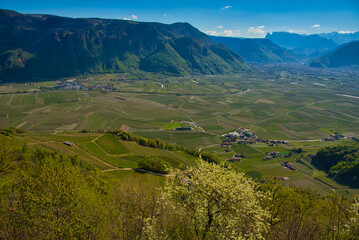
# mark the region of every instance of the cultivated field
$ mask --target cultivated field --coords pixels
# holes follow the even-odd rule
[[[358,83],[353,79],[304,76],[270,76],[258,75],[208,76],[181,78],[168,78],[157,80],[112,81],[103,76],[92,82],[85,80],[77,80],[85,86],[99,87],[92,90],[50,90],[49,86],[56,86],[55,82],[34,83],[30,85],[18,84],[6,84],[0,87],[0,125],[20,127],[28,131],[43,132],[54,132],[87,129],[120,129],[138,132],[145,135],[160,136],[167,135],[166,139],[173,139],[168,132],[164,133],[174,121],[187,121],[197,123],[201,128],[195,129],[209,134],[200,136],[202,140],[184,145],[211,145],[214,141],[210,137],[241,127],[250,128],[262,138],[299,140],[308,139],[320,139],[332,132],[340,132],[345,135],[359,135],[359,108],[357,96],[359,96]],[[103,90],[103,86],[111,85],[113,90]]]
[[[304,155],[315,152],[321,147],[339,142],[320,142],[321,138],[328,137],[330,133],[339,132],[345,136],[359,136],[359,90],[357,77],[318,76],[301,74],[291,74],[284,72],[270,74],[257,72],[244,75],[229,75],[178,77],[119,76],[114,74],[83,77],[73,79],[83,87],[79,89],[54,89],[60,83],[53,81],[37,83],[16,83],[0,85],[0,127],[14,126],[25,130],[30,133],[14,139],[14,142],[34,144],[38,146],[66,153],[79,155],[81,159],[94,163],[102,169],[121,168],[136,168],[138,162],[146,155],[156,156],[171,163],[172,166],[181,168],[195,163],[195,159],[182,152],[172,152],[142,147],[132,142],[118,141],[115,136],[97,133],[78,134],[78,130],[108,130],[121,129],[149,138],[160,138],[167,142],[212,152],[229,159],[235,152],[247,153],[247,158],[237,163],[233,163],[235,167],[244,171],[250,176],[257,178],[280,176],[286,176],[291,179],[285,183],[306,187],[311,187],[321,194],[328,194],[334,189],[344,195],[355,193],[356,190],[349,190],[326,177],[324,173],[314,169],[306,157],[293,156],[285,161],[291,161],[298,170],[286,172],[280,164],[284,159],[262,161],[265,152],[274,150],[286,155],[292,147],[301,147],[304,151]],[[249,145],[235,145],[232,152],[226,153],[219,146],[222,134],[240,127],[252,129],[260,138],[267,139],[290,140],[291,145],[271,148],[263,144]],[[192,131],[171,131],[173,127],[183,126],[182,121],[191,122],[199,126]],[[63,141],[73,141],[76,146],[72,148],[64,146]]]

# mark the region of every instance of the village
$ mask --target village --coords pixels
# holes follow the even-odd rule
[[[275,140],[263,139],[259,138],[256,134],[251,131],[251,129],[240,128],[236,130],[222,135],[225,139],[221,142],[220,146],[227,149],[223,151],[228,152],[232,151],[231,147],[235,144],[254,144],[258,142],[266,143],[269,147],[273,147],[282,144],[290,144],[290,142],[286,140]],[[291,153],[283,155],[276,151],[265,152],[266,156],[262,158],[264,161],[272,159],[280,158],[282,157],[287,158],[291,156]],[[236,162],[240,161],[247,156],[245,153],[235,153],[228,161],[232,162]],[[284,167],[287,170],[292,170],[296,169],[288,162],[285,162]]]
[[[220,143],[221,147],[229,147],[233,145],[234,143],[243,144],[254,144],[258,142],[260,142],[268,144],[268,146],[276,146],[279,144],[290,144],[290,142],[286,140],[276,140],[262,139],[260,138],[254,133],[249,129],[240,128],[235,131],[224,134],[224,135],[221,136],[226,138]]]
[[[87,87],[83,86],[82,84],[77,82],[76,79],[69,79],[71,80],[58,81],[54,82],[56,83],[55,89],[60,90],[88,90]]]
[[[327,138],[323,138],[322,141],[334,141],[344,139],[346,138],[342,135],[343,134],[337,133],[333,134],[329,134],[331,135]]]

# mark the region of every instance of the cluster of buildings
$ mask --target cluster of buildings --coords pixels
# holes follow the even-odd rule
[[[221,146],[224,147],[229,147],[233,145],[234,143],[243,144],[253,144],[259,142],[267,143],[269,147],[270,146],[276,146],[279,144],[290,144],[290,142],[286,140],[276,140],[262,139],[260,138],[254,133],[249,129],[240,128],[235,131],[227,133],[228,134],[222,135],[227,138],[226,139],[222,141]]]
[[[261,142],[264,142],[268,144],[268,146],[277,146],[279,144],[290,144],[290,142],[286,140],[271,140],[265,139],[267,140],[261,140]]]
[[[337,133],[335,134],[330,134],[330,137],[326,138],[321,139],[324,141],[334,141],[346,138],[341,134]]]
[[[80,83],[78,83],[75,79],[71,79],[71,80],[60,81],[56,81],[56,84],[55,89],[62,90],[87,90],[88,88],[84,86]]]
[[[228,161],[233,162],[237,162],[242,160],[243,157],[244,159],[247,155],[244,153],[240,154],[242,153],[236,153],[232,158],[228,159]]]
[[[270,151],[272,152],[266,153],[266,155],[263,159],[263,160],[267,160],[274,159],[280,157],[280,153],[275,151]]]
[[[228,134],[222,135],[227,138],[221,144],[222,147],[226,147],[231,146],[234,144],[232,143],[247,144],[252,144],[257,142],[258,138],[255,133],[253,133],[252,134],[251,129],[246,129],[240,128],[235,131],[227,133]]]

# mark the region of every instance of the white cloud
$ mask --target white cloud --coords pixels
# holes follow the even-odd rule
[[[129,18],[123,18],[123,20],[132,20]]]
[[[216,28],[222,29],[224,27],[222,26],[217,26]]]
[[[163,14],[163,17],[166,17],[166,14]]]
[[[133,14],[132,13],[131,18],[136,20],[137,19],[139,18],[135,15]]]
[[[227,36],[228,37],[233,36],[233,31],[231,30],[224,30],[223,33],[219,34],[221,36]]]
[[[240,32],[240,30],[223,30],[223,32],[211,31],[206,31],[205,33],[208,35],[216,36],[233,37],[238,37]]]
[[[260,26],[256,27],[249,27],[247,33],[262,34],[263,34],[266,32],[262,29],[266,26]]]
[[[296,32],[292,29],[291,29],[286,32],[292,33]]]
[[[228,5],[222,8],[222,10],[224,10],[232,8],[232,6]]]
[[[311,27],[315,28],[319,28],[321,26],[318,24],[316,24]]]
[[[216,36],[219,34],[215,31],[206,31],[204,32],[208,35]]]
[[[348,34],[356,32],[354,31],[340,31],[337,33],[342,34]]]

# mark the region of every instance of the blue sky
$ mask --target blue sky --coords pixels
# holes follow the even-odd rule
[[[141,0],[124,1],[120,0],[62,0],[58,1],[48,0],[0,0],[0,8],[15,10],[21,13],[44,13],[72,17],[92,17],[130,19],[137,21],[153,21],[166,23],[181,22],[188,22],[202,31],[214,35],[245,37],[264,37],[267,32],[280,31],[285,31],[309,34],[334,31],[343,32],[359,31],[359,0],[245,0],[209,0],[205,1],[191,0],[153,0],[149,1]]]

